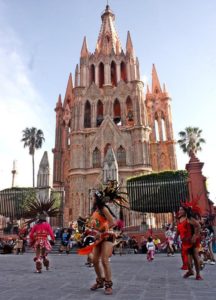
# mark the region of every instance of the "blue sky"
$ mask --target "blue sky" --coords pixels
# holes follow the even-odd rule
[[[80,52],[84,36],[86,36],[89,50],[94,52],[101,23],[100,16],[106,5],[106,0],[82,0],[78,1],[66,0],[62,1],[58,0],[0,0],[0,110],[1,114],[0,123],[0,189],[11,186],[11,172],[13,160],[16,159],[18,171],[17,185],[31,185],[31,158],[20,142],[22,128],[34,126],[40,128],[44,131],[46,141],[42,150],[36,152],[36,167],[45,149],[49,152],[50,160],[52,165],[52,157],[51,150],[54,146],[55,122],[55,116],[54,109],[59,93],[64,97],[67,81],[71,71],[74,78],[75,65],[79,62]],[[141,76],[146,82],[151,83],[151,74],[152,64],[155,63],[161,84],[165,82],[172,99],[173,126],[176,140],[178,139],[178,132],[189,126],[197,126],[203,130],[203,136],[207,142],[198,156],[205,164],[203,170],[204,174],[208,179],[208,187],[211,199],[216,202],[216,196],[215,151],[216,147],[215,132],[216,92],[216,42],[215,38],[216,26],[216,0],[209,0],[110,0],[110,5],[116,16],[116,26],[123,48],[125,47],[127,33],[129,29],[136,54],[139,59]],[[188,160],[187,156],[182,153],[177,145],[177,153],[178,165],[180,169],[184,168]]]

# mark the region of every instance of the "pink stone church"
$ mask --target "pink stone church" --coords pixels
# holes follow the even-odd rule
[[[141,79],[139,61],[135,54],[135,50],[129,30],[127,34],[126,48],[122,46],[115,27],[115,16],[108,4],[101,16],[101,26],[94,52],[89,52],[86,37],[84,37],[80,55],[80,61],[76,67],[74,81],[70,73],[64,100],[60,94],[55,108],[56,116],[56,132],[55,136],[53,184],[54,188],[65,191],[64,216],[65,225],[76,219],[79,215],[86,216],[90,213],[92,189],[100,188],[100,184],[106,184],[108,179],[116,180],[125,188],[128,177],[166,170],[176,170],[177,166],[172,124],[171,99],[166,89],[165,85],[161,85],[155,66],[152,67],[152,86],[146,86],[144,94],[144,84]],[[134,225],[135,212],[125,212],[125,221],[127,225]]]

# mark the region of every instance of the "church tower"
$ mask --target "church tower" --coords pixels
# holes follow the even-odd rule
[[[145,107],[149,100],[145,100],[143,89],[144,85],[140,78],[139,62],[132,43],[130,32],[127,33],[126,47],[123,49],[114,24],[115,16],[108,5],[101,16],[102,22],[94,53],[89,52],[86,36],[84,38],[80,56],[80,62],[76,65],[74,85],[70,74],[63,104],[60,95],[56,107],[56,132],[54,154],[54,177],[53,187],[65,190],[64,220],[67,225],[71,220],[76,220],[79,215],[84,216],[88,215],[90,211],[92,189],[97,188],[111,176],[115,176],[122,185],[126,187],[126,181],[128,177],[152,172],[151,159],[155,158],[151,151],[158,151],[158,147],[153,147],[154,141],[152,131],[152,113]],[[169,96],[166,101],[169,105]]]
[[[148,121],[150,126],[152,130],[150,137],[151,157],[152,167],[153,171],[177,170],[177,166],[175,150],[175,143],[173,135],[172,121],[171,108],[171,99],[168,93],[164,84],[162,90],[155,66],[153,63],[152,72],[152,87],[151,92],[147,85],[146,101],[146,105],[148,114]]]
[[[40,165],[39,163],[39,168],[37,176],[37,192],[40,199],[44,201],[48,200],[50,195],[50,168],[49,164],[48,155],[47,151],[45,151],[41,160]]]

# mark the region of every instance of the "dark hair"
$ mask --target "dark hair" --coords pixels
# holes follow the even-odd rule
[[[106,197],[103,196],[102,192],[97,191],[94,195],[95,196],[95,200],[92,208],[92,212],[93,212],[97,209],[102,212],[102,210],[105,206],[109,211],[110,213],[115,219],[116,217],[115,215],[106,203]]]
[[[148,242],[152,242],[152,240],[153,240],[151,236],[148,237]]]

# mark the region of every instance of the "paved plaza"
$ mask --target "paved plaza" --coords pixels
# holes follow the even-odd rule
[[[115,255],[111,259],[113,274],[113,296],[108,296],[104,295],[103,290],[91,291],[88,289],[94,282],[95,276],[93,268],[89,268],[85,266],[86,258],[73,254],[66,256],[65,254],[59,255],[50,255],[51,265],[50,271],[45,271],[41,274],[34,273],[33,254],[25,254],[23,255],[0,255],[0,299],[15,300],[32,300],[36,299],[59,300],[83,300],[90,299],[101,300],[110,298],[114,300],[118,299],[125,300],[141,299],[150,300],[211,300],[216,299],[216,265],[207,265],[202,273],[204,281],[196,281],[194,277],[187,279],[182,278],[183,271],[180,270],[181,261],[179,253],[174,257],[168,257],[164,254],[158,254],[153,262],[147,262],[145,254],[129,254],[121,256]]]

